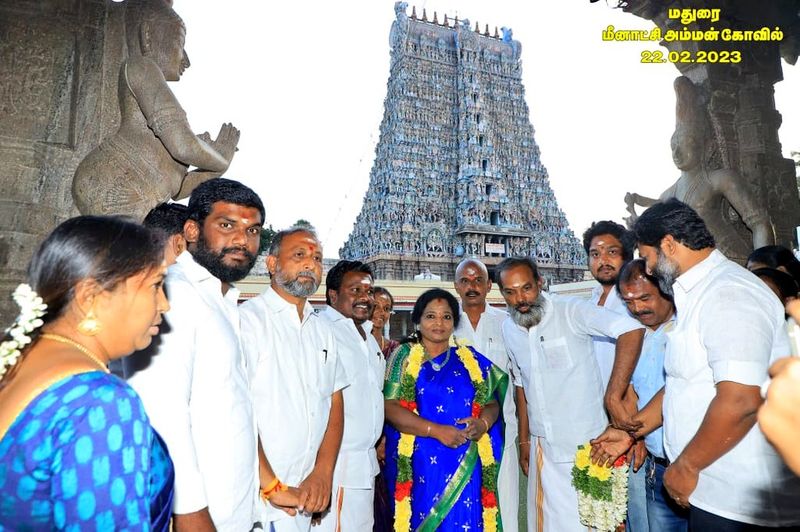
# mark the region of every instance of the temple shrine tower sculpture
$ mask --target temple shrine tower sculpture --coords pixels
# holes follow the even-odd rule
[[[415,7],[408,17],[406,3],[398,2],[390,35],[391,65],[379,142],[367,192],[350,237],[340,251],[341,258],[362,260],[372,265],[379,279],[409,280],[426,272],[451,281],[456,264],[465,257],[477,257],[491,267],[507,256],[534,256],[549,282],[564,282],[582,279],[586,262],[585,254],[556,201],[534,137],[521,78],[521,46],[508,28],[490,35],[488,24],[482,33],[477,22],[473,30],[468,20],[428,18],[425,9],[419,19]]]

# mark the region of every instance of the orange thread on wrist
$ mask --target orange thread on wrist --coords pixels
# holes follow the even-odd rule
[[[267,501],[277,492],[282,491],[287,491],[288,487],[281,482],[276,476],[266,487],[260,490],[260,495],[262,500]]]

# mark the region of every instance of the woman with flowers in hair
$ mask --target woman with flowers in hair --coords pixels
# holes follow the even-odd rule
[[[19,286],[13,295],[22,310],[0,344],[0,524],[11,529],[168,530],[172,504],[173,467],[165,446],[151,427],[139,397],[125,382],[108,373],[108,362],[147,347],[158,331],[162,313],[169,309],[162,287],[165,271],[162,242],[149,229],[121,218],[84,216],[65,221],[46,238],[34,255],[28,269],[28,284]]]
[[[446,290],[432,289],[423,293],[416,302],[412,314],[412,321],[417,327],[415,334],[395,351],[390,361],[384,390],[387,427],[386,470],[389,490],[394,506],[394,530],[400,532],[446,530],[502,530],[498,506],[496,481],[503,448],[503,428],[498,419],[507,384],[506,374],[473,348],[456,344],[452,336],[460,315],[456,298]]]

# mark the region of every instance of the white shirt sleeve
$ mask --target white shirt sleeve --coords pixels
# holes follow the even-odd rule
[[[774,326],[771,322],[769,310],[765,308],[745,290],[737,286],[724,286],[716,291],[713,298],[709,298],[700,311],[711,326],[703,327],[700,332],[700,339],[707,351],[708,363],[712,370],[715,384],[726,380],[746,385],[760,386],[766,378],[774,336]]]
[[[347,387],[351,384],[351,380],[340,358],[338,344],[331,326],[331,330],[329,344],[336,354],[335,359],[334,382],[333,391],[334,393]]]
[[[581,300],[571,299],[567,306],[567,321],[576,333],[599,336],[603,336],[615,339],[625,333],[638,329],[645,329],[641,323],[625,314],[618,313],[592,303],[587,300]]]
[[[518,387],[522,387],[523,385],[520,368],[517,362],[516,356],[511,348],[512,341],[511,336],[513,333],[510,329],[514,326],[509,317],[501,324],[501,328],[503,340],[509,360],[509,372],[512,384]]]
[[[202,319],[197,310],[205,307],[190,284],[179,281],[168,284],[171,309],[165,316],[170,332],[161,335],[159,348],[149,367],[131,377],[130,382],[143,400],[152,424],[166,443],[175,468],[175,495],[173,512],[177,514],[192,513],[208,506],[202,475],[198,467],[191,427],[189,404],[192,392],[192,382],[195,351],[195,328],[202,325]]]

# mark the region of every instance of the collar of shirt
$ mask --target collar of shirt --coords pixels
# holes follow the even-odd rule
[[[684,293],[688,293],[715,268],[727,260],[726,258],[719,250],[715,249],[709,256],[679,276],[676,280],[674,284],[679,286]]]
[[[283,298],[269,285],[264,292],[264,300],[267,306],[276,313],[287,312],[291,312],[296,314],[296,306]],[[315,315],[316,314],[311,304],[306,299],[303,312],[302,324]]]
[[[504,318],[508,316],[508,314],[506,311],[496,308],[492,306],[487,302],[485,305],[484,309],[479,320],[479,324],[481,323],[484,317],[495,316]],[[459,313],[461,317],[461,320],[465,320],[469,323],[471,328],[471,322],[469,322],[469,317],[463,307],[459,301]]]
[[[350,318],[343,315],[332,306],[329,305],[322,311],[331,322],[349,321],[352,325],[352,328],[360,335],[354,321]],[[368,339],[374,325],[368,320],[362,323],[362,327]]]
[[[656,329],[652,329],[649,327],[645,327],[645,336],[662,332],[666,333],[671,331],[675,327],[676,314],[673,312],[668,320],[661,324]]]
[[[233,284],[229,285],[228,291],[223,295],[221,281],[212,274],[203,266],[196,262],[190,252],[185,250],[176,259],[176,263],[180,264],[188,280],[195,284],[202,285],[211,291],[213,290],[226,300],[237,304],[240,292]]]
[[[627,307],[615,286],[613,286],[609,292],[604,303],[603,307],[616,312],[624,314],[628,314]],[[599,284],[592,289],[592,294],[590,299],[593,303],[598,304],[603,292],[603,286]]]

